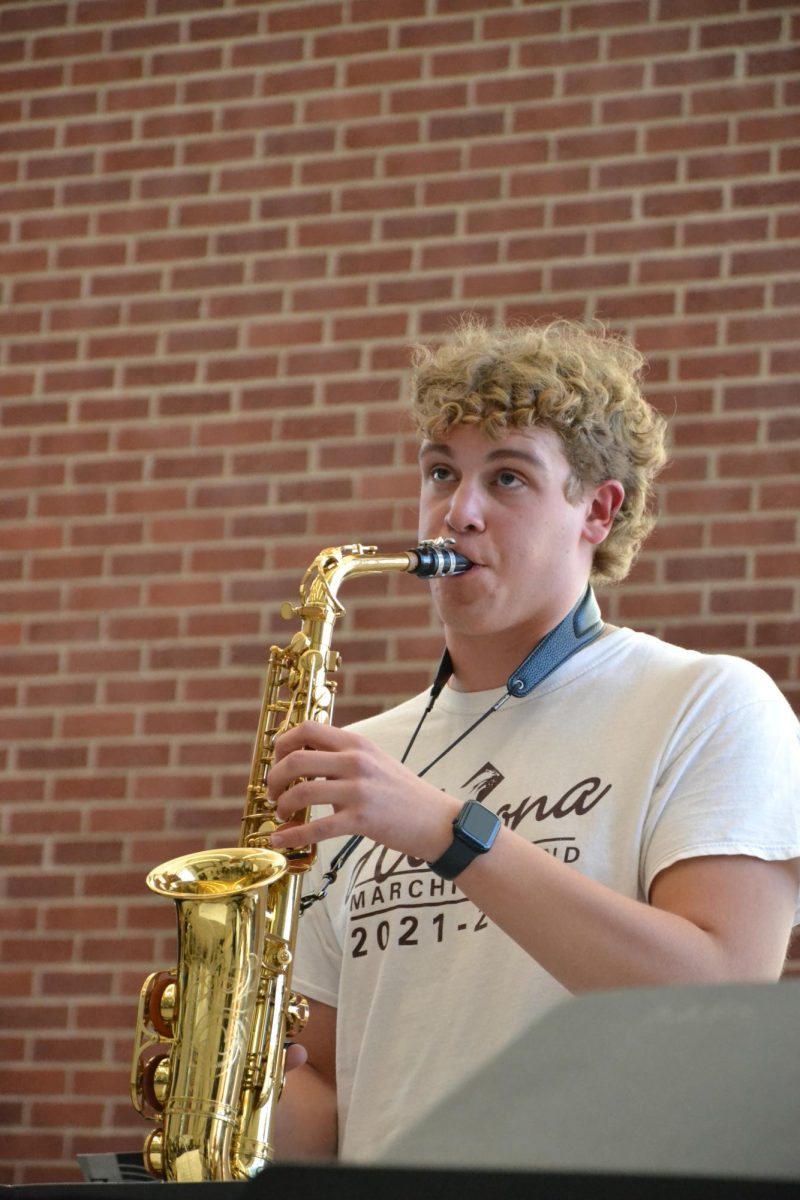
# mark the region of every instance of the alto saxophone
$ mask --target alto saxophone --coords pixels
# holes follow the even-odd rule
[[[180,1182],[248,1180],[271,1162],[275,1109],[283,1086],[285,1043],[305,1027],[308,1003],[290,989],[303,877],[315,859],[315,847],[305,846],[279,853],[269,848],[270,836],[280,825],[266,790],[277,735],[306,720],[330,723],[340,657],[331,647],[334,622],[344,611],[337,598],[342,582],[351,576],[399,570],[425,578],[461,573],[472,565],[440,539],[389,556],[359,545],[325,549],[311,564],[300,583],[300,604],[285,603],[280,611],[285,618],[300,617],[301,627],[286,648],[271,648],[238,847],[193,853],[161,864],[146,877],[151,890],[176,901],[178,925],[177,969],[152,973],[141,988],[130,1085],[132,1104],[141,1115],[158,1123],[145,1140],[144,1159],[149,1172],[162,1179]],[[308,820],[308,809],[295,818]]]

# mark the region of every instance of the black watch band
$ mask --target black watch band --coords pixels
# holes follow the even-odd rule
[[[444,879],[453,880],[479,855],[487,852],[494,843],[501,825],[500,817],[477,801],[467,801],[453,823],[454,837],[452,843],[440,858],[428,864],[431,869]]]

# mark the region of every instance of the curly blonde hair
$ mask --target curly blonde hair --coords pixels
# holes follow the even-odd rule
[[[511,431],[541,426],[551,429],[560,437],[571,472],[566,498],[576,502],[584,488],[614,478],[624,485],[625,497],[607,538],[595,551],[591,579],[596,585],[623,580],[655,520],[650,508],[655,475],[666,461],[666,421],[642,396],[639,384],[645,360],[630,342],[601,328],[560,320],[551,323],[490,328],[476,318],[464,317],[449,340],[437,348],[416,347],[413,362],[413,413],[416,429],[424,437],[441,438],[459,424],[476,425],[493,440]]]

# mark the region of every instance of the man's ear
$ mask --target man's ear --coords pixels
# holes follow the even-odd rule
[[[618,480],[606,480],[599,485],[586,497],[587,511],[584,531],[586,539],[590,544],[598,545],[604,541],[609,533],[615,517],[624,500],[625,494],[623,486]]]

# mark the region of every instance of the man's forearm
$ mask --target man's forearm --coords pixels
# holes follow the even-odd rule
[[[283,1094],[277,1108],[275,1136],[276,1160],[282,1162],[336,1157],[338,1140],[336,1095],[335,1087],[312,1066],[307,1063],[287,1073]]]
[[[556,861],[537,848],[502,830],[493,849],[466,869],[458,880],[462,890],[478,907],[572,992],[606,988],[778,978],[791,926],[797,885],[797,865],[790,863],[772,863],[740,857],[695,859],[676,864],[655,880],[650,905],[625,897]]]

